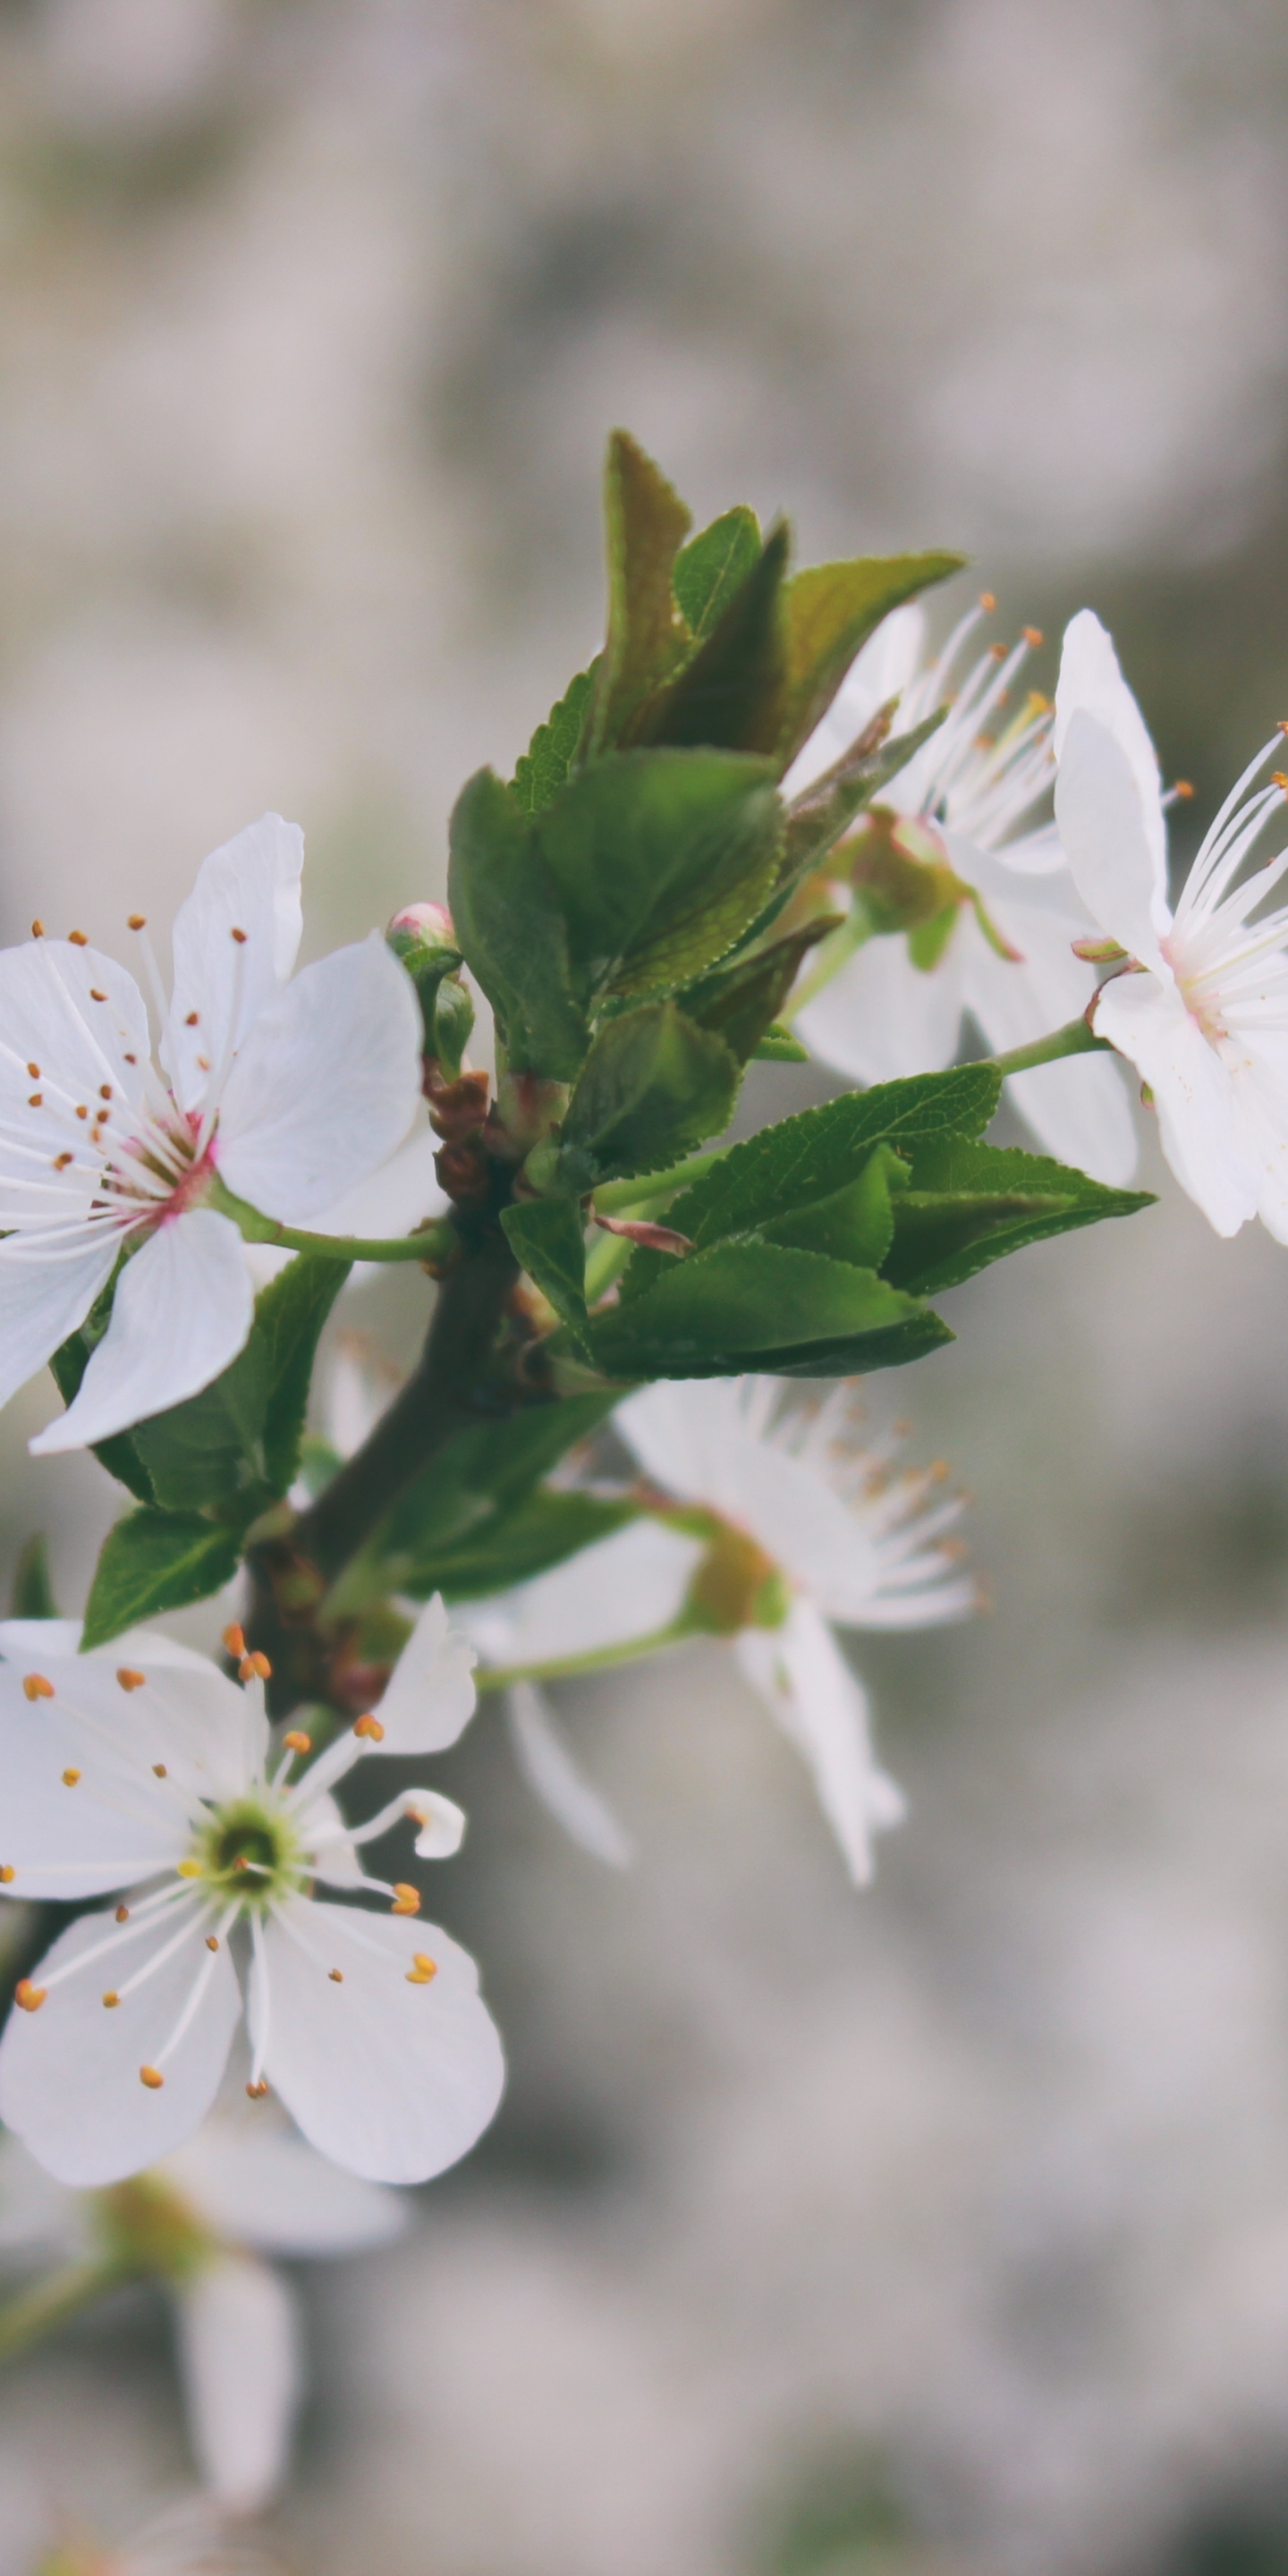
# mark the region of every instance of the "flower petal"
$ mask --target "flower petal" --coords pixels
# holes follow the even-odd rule
[[[159,1796],[161,1814],[173,1814],[176,1790],[186,1799],[227,1797],[242,1791],[260,1768],[267,1740],[260,1693],[240,1689],[210,1660],[146,1630],[130,1630],[84,1656],[78,1652],[82,1623],[65,1621],[0,1621],[0,1654],[11,1673],[0,1667],[0,1710],[16,1710],[20,1739],[33,1742],[31,1705],[14,1692],[13,1675],[40,1674],[53,1684],[53,1697],[36,1703],[47,1723],[56,1714],[72,1730],[59,1762],[74,1761],[82,1771],[81,1790],[92,1792],[104,1759],[104,1746],[147,1797]],[[164,1761],[171,1788],[156,1792],[152,1765]]]
[[[135,1102],[141,1097],[150,1044],[146,1007],[135,980],[123,966],[93,947],[45,938],[0,951],[0,1100],[6,1109],[27,1104],[34,1082],[47,1080],[74,1103],[97,1101],[103,1081],[111,1081],[114,1095]],[[53,1099],[44,1102],[44,1121],[32,1120],[33,1129],[45,1130],[54,1111]],[[64,1108],[59,1143],[65,1143],[68,1109]],[[40,1075],[32,1078],[28,1069],[32,1059],[40,1065]]]
[[[519,1770],[533,1793],[575,1844],[602,1862],[619,1870],[630,1866],[634,1858],[634,1846],[599,1791],[587,1779],[574,1760],[554,1723],[545,1694],[529,1683],[518,1683],[506,1695],[508,1726]]]
[[[1070,720],[1055,788],[1056,817],[1074,883],[1095,924],[1167,983],[1175,979],[1159,944],[1171,926],[1163,870],[1131,764],[1118,741],[1098,719],[1079,710]]]
[[[268,2106],[255,2105],[247,2117],[216,2115],[162,2163],[160,2172],[227,2243],[301,2257],[346,2253],[390,2241],[404,2230],[411,2216],[408,2204],[390,2190],[342,2170],[285,2127],[264,2127]]]
[[[5,1886],[12,1898],[75,1898],[128,1886],[179,1861],[190,1843],[186,1799],[169,1770],[176,1753],[169,1735],[129,1708],[129,1698],[102,1667],[25,1656],[0,1667],[0,1776],[5,1786],[0,1811],[0,1864],[15,1873]],[[19,1676],[34,1670],[53,1685],[52,1694],[27,1699]],[[160,1781],[150,1767],[153,1758],[167,1760],[167,1777]]]
[[[999,929],[1022,953],[1022,964],[1003,959],[989,946],[974,920],[964,927],[968,960],[966,1000],[993,1053],[1001,1053],[1044,1035],[1084,1010],[1094,991],[1095,976],[1070,948],[1080,926],[1071,918],[1013,903],[995,910]],[[1008,1097],[1047,1150],[1109,1186],[1128,1186],[1138,1165],[1137,1137],[1122,1075],[1110,1057],[1086,1056],[1064,1060],[1009,1078]]]
[[[922,660],[926,629],[924,610],[909,601],[886,616],[858,653],[829,708],[782,781],[781,792],[786,801],[798,795],[848,750],[879,709],[891,699],[901,697]]]
[[[1136,787],[1151,864],[1153,887],[1166,915],[1167,841],[1160,775],[1156,753],[1139,705],[1122,674],[1111,638],[1093,611],[1079,611],[1066,627],[1057,686],[1052,743],[1058,761],[1063,762],[1070,730],[1079,712],[1096,720],[1111,735],[1125,759]],[[1154,919],[1160,934],[1166,927],[1165,917]]]
[[[823,1618],[811,1604],[797,1600],[786,1623],[776,1631],[748,1630],[735,1641],[735,1654],[745,1676],[808,1763],[823,1810],[837,1838],[855,1884],[866,1884],[872,1876],[872,1834],[900,1821],[905,1810],[901,1791],[877,1763],[871,1744],[867,1695],[844,1659]]]
[[[291,2435],[303,2387],[301,2339],[293,2294],[269,2266],[244,2255],[225,2255],[203,2267],[183,2285],[177,2303],[179,2350],[191,2442],[203,2483],[227,2512],[256,2513],[268,2503],[286,2475]]]
[[[82,1323],[110,1275],[120,1249],[120,1234],[108,1233],[75,1257],[44,1262],[22,1246],[21,1236],[0,1242],[0,1404],[7,1403],[16,1390],[40,1369],[62,1342]]]
[[[32,1974],[33,1984],[48,1986],[53,1973],[108,1938],[112,1947],[78,1974],[50,1990],[39,2010],[12,2012],[0,2043],[0,2117],[57,2179],[81,2187],[106,2185],[154,2163],[193,2131],[208,2112],[219,2085],[241,2009],[238,1981],[226,1943],[212,1956],[201,1937],[205,1916],[197,1899],[185,1899],[140,1929],[101,1913],[82,1916],[62,1934]],[[165,2053],[200,1975],[206,1978],[201,2003],[171,2053]],[[148,1980],[106,2010],[101,1997],[159,1960]],[[163,2057],[163,2084],[155,2089],[140,2081],[141,2066],[157,2069]],[[186,1926],[184,1943],[162,1962],[159,1956]]]
[[[757,1434],[747,1414],[761,1380],[702,1381],[665,1380],[631,1397],[616,1410],[615,1426],[655,1482],[682,1500],[704,1504],[750,1534],[771,1558],[837,1612],[832,1598],[844,1602],[846,1617],[859,1615],[859,1604],[880,1590],[880,1563],[875,1547],[844,1499],[820,1473]]]
[[[963,1003],[960,922],[935,968],[925,972],[912,963],[906,938],[898,934],[869,939],[796,1016],[793,1027],[815,1056],[857,1081],[883,1082],[949,1066],[956,1055]]]
[[[202,861],[192,892],[176,914],[173,933],[174,984],[171,1011],[161,1053],[185,1110],[203,1102],[211,1079],[233,1048],[242,1046],[254,1022],[292,972],[302,931],[300,886],[304,841],[299,828],[268,812]]]
[[[508,1592],[453,1606],[452,1619],[475,1642],[483,1659],[492,1666],[562,1664],[654,1634],[677,1619],[703,1551],[700,1541],[682,1536],[646,1515],[551,1570]]]
[[[200,1207],[165,1222],[123,1268],[107,1333],[92,1355],[73,1405],[29,1444],[32,1454],[49,1454],[94,1443],[183,1401],[212,1382],[245,1345],[253,1318],[253,1290],[239,1232],[228,1218]]]
[[[1144,973],[1123,973],[1102,987],[1093,1026],[1135,1065],[1153,1095],[1164,1155],[1179,1182],[1221,1236],[1230,1237],[1257,1211],[1262,1180],[1253,1143],[1239,1109],[1230,1071],[1204,1037],[1177,990]]]
[[[420,1100],[422,1020],[413,984],[376,932],[370,938],[305,968],[259,1017],[233,1067],[223,1095],[218,1134],[219,1168],[229,1187],[258,1209],[287,1223],[306,1222],[379,1169],[407,1134]]]
[[[263,1965],[252,1972],[251,2029],[268,2077],[305,2136],[336,2163],[373,2181],[412,2183],[428,2179],[457,2161],[474,2143],[497,2109],[505,2075],[499,2037],[479,1994],[475,1964],[444,1931],[423,1922],[379,1916],[317,1900],[291,1898],[265,1930]]]
[[[451,1626],[441,1596],[436,1594],[422,1609],[394,1667],[379,1706],[384,1736],[379,1749],[385,1753],[416,1754],[440,1751],[457,1741],[474,1710],[477,1696],[473,1679],[474,1649],[459,1626]]]

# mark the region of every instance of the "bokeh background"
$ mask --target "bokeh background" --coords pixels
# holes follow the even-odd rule
[[[32,913],[114,945],[127,908],[168,919],[204,851],[270,803],[306,826],[312,951],[443,887],[445,818],[460,780],[483,759],[505,768],[599,632],[598,461],[611,423],[632,425],[705,518],[737,497],[794,515],[804,556],[943,542],[967,547],[1009,621],[1058,625],[1087,598],[1112,622],[1170,770],[1196,782],[1200,816],[1288,705],[1288,18],[1273,0],[3,0],[0,50],[0,936],[20,937]],[[1288,2565],[1288,1262],[1256,1228],[1223,1247],[1170,1184],[1150,1216],[1026,1254],[949,1302],[958,1346],[871,1397],[975,1488],[971,1535],[996,1605],[971,1631],[873,1642],[860,1656],[913,1814],[856,1900],[793,1763],[714,1647],[561,1702],[578,1747],[639,1837],[639,1865],[621,1882],[565,1846],[514,1778],[493,1713],[446,1771],[474,1820],[441,1902],[479,1953],[513,2056],[509,2103],[483,2151],[423,2199],[412,2247],[310,2277],[317,2379],[279,2544],[314,2576],[792,2576],[1274,2576]],[[122,2530],[188,2474],[163,2320],[127,2299],[6,2380],[0,2434],[6,2559],[21,2576],[22,2496]],[[3,1549],[46,1528],[65,1604],[78,1606],[116,1492],[90,1460],[27,1461],[24,1443],[53,1400],[31,1389],[0,1425]],[[417,1294],[403,1281],[357,1291],[348,1318],[405,1352]],[[757,1114],[822,1095],[809,1075],[761,1075]]]

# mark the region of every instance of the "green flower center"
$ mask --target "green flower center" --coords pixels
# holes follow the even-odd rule
[[[263,1912],[303,1886],[308,1873],[298,1839],[282,1809],[249,1796],[213,1810],[182,1871],[214,1892],[239,1901],[244,1912]]]

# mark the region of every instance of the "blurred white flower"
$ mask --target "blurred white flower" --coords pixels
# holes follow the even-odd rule
[[[1084,902],[1126,967],[1102,986],[1091,1015],[1093,1029],[1137,1067],[1158,1114],[1162,1147],[1172,1171],[1220,1236],[1232,1236],[1255,1214],[1280,1243],[1288,1238],[1288,907],[1257,915],[1288,869],[1288,850],[1244,876],[1242,872],[1268,822],[1282,815],[1288,780],[1280,773],[1259,789],[1253,783],[1283,743],[1281,727],[1239,777],[1200,846],[1174,914],[1168,903],[1165,805],[1154,747],[1104,627],[1084,610],[1067,630],[1057,697],[1057,813],[1061,835]]]
[[[1089,929],[1051,821],[1037,818],[1054,784],[1050,703],[1028,693],[1008,723],[996,721],[1037,635],[1029,629],[1009,653],[990,648],[968,670],[938,731],[882,790],[866,833],[874,839],[891,815],[896,856],[943,870],[943,911],[918,931],[866,937],[795,1015],[799,1035],[824,1062],[862,1082],[882,1082],[948,1066],[957,1056],[964,1014],[973,1016],[991,1050],[1001,1053],[1044,1036],[1086,1008],[1095,976],[1070,945]],[[857,659],[828,715],[783,783],[788,797],[814,782],[891,698],[898,697],[897,727],[906,732],[923,721],[948,697],[962,648],[992,603],[986,600],[963,617],[937,658],[928,653],[924,612],[910,604],[889,616]],[[1128,1101],[1114,1065],[1092,1055],[1011,1077],[1012,1102],[1046,1149],[1110,1184],[1129,1182],[1136,1166],[1136,1140]]]
[[[293,2425],[303,2387],[303,2352],[294,2297],[286,2280],[261,2256],[336,2256],[387,2242],[407,2225],[406,2205],[396,2194],[331,2165],[284,2125],[264,2126],[265,2112],[243,2115],[218,2114],[146,2174],[103,2191],[75,2190],[54,2180],[15,2138],[0,2143],[0,2255],[118,2265],[125,2277],[150,2274],[164,2282],[175,2302],[180,2363],[192,2446],[206,2487],[222,2508],[239,2514],[260,2511],[286,2473]]]
[[[178,2499],[120,2542],[108,2544],[82,2527],[57,2528],[49,2534],[45,2554],[33,2563],[33,2576],[280,2576],[281,2563],[270,2555],[257,2535],[226,2520],[212,2497],[201,2495]]]
[[[201,1390],[236,1356],[251,1329],[253,1272],[237,1225],[206,1202],[216,1180],[283,1224],[303,1224],[375,1172],[408,1132],[419,1100],[421,1024],[412,984],[377,934],[291,975],[301,935],[299,830],[269,814],[206,859],[174,925],[174,993],[168,1004],[144,940],[161,1032],[154,1066],[146,1005],[132,975],[76,935],[0,951],[0,1402],[6,1401],[86,1317],[125,1251],[111,1318],[71,1406],[30,1444],[43,1453],[94,1443]]]
[[[500,2046],[471,1961],[441,1929],[416,1926],[417,1890],[366,1876],[359,1849],[405,1817],[417,1825],[417,1854],[444,1857],[460,1845],[461,1811],[429,1789],[407,1788],[362,1827],[346,1827],[331,1791],[363,1755],[435,1752],[456,1739],[475,1705],[470,1652],[436,1598],[420,1614],[375,1717],[362,1716],[292,1783],[291,1768],[312,1747],[294,1730],[271,1749],[258,1657],[244,1658],[240,1688],[204,1659],[142,1630],[83,1656],[74,1622],[0,1622],[0,1870],[11,1895],[72,1897],[130,1889],[113,1916],[85,1914],[64,1931],[18,1995],[0,2047],[0,2115],[48,2169],[69,2184],[105,2184],[151,2164],[189,2137],[212,2106],[244,2002],[230,1939],[249,1950],[250,2093],[275,2089],[312,2144],[349,2170],[379,2181],[422,2181],[462,2156],[493,2115],[504,2078]],[[391,1917],[320,1900],[310,1892],[316,1883],[390,1898]]]

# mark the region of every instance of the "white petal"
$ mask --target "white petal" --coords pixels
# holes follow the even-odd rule
[[[759,1436],[747,1416],[747,1398],[756,1381],[663,1381],[626,1400],[615,1412],[615,1426],[655,1481],[679,1499],[705,1505],[751,1535],[770,1558],[821,1599],[835,1616],[855,1617],[880,1588],[880,1561],[871,1540],[827,1477]]]
[[[268,2503],[286,2475],[291,2434],[303,2386],[301,2340],[293,2297],[286,2284],[266,2265],[245,2256],[227,2255],[207,2264],[182,2286],[177,2303],[179,2347],[191,2442],[203,2483],[225,2510],[240,2514],[258,2512]]]
[[[93,1787],[105,1737],[166,1817],[175,1813],[173,1790],[154,1790],[151,1764],[164,1760],[170,1780],[187,1796],[221,1798],[237,1794],[260,1769],[267,1739],[260,1694],[240,1689],[210,1660],[151,1630],[131,1629],[85,1655],[78,1653],[82,1623],[73,1621],[0,1621],[0,1657],[20,1675],[38,1672],[54,1684],[54,1699],[37,1701],[36,1711],[90,1721],[79,1742],[72,1734],[62,1758],[82,1766],[82,1792]],[[10,1678],[0,1673],[0,1710],[16,1711],[18,1735],[33,1742],[31,1705],[17,1696]],[[144,1682],[124,1689],[118,1674],[144,1675]]]
[[[377,1171],[407,1134],[420,1100],[422,1023],[414,987],[377,932],[368,939],[305,968],[259,1017],[234,1065],[222,1099],[217,1144],[220,1170],[230,1189],[266,1214],[292,1224],[305,1222]]]
[[[16,1390],[39,1370],[71,1332],[82,1323],[110,1275],[121,1246],[119,1233],[101,1237],[75,1258],[45,1262],[23,1249],[21,1236],[0,1243],[0,1404],[7,1403]]]
[[[174,987],[163,1055],[185,1109],[197,1106],[232,1048],[243,1044],[254,1022],[292,971],[302,932],[300,885],[304,842],[299,827],[270,812],[209,855],[200,867],[193,890],[176,915],[173,934]]]
[[[1239,1123],[1259,1175],[1258,1215],[1276,1241],[1288,1244],[1288,1046],[1281,1034],[1257,1032],[1252,1038],[1234,1029],[1221,1052],[1230,1071]]]
[[[1086,1056],[1057,1062],[1008,1079],[1007,1094],[1045,1151],[1110,1188],[1128,1188],[1137,1174],[1139,1143],[1123,1077],[1111,1057]]]
[[[285,2127],[266,2126],[270,2106],[256,2103],[246,2116],[215,2116],[165,2160],[159,2171],[227,2243],[299,2257],[343,2254],[390,2241],[405,2229],[410,2215],[408,2204],[388,2189],[342,2170]]]
[[[1170,928],[1171,917],[1166,898],[1165,854],[1160,854],[1132,767],[1119,742],[1096,717],[1078,711],[1070,722],[1055,787],[1056,817],[1074,883],[1095,924],[1168,982],[1173,978],[1159,944]]]
[[[1124,973],[1105,984],[1096,1008],[1095,1029],[1133,1062],[1152,1091],[1164,1154],[1175,1176],[1221,1236],[1231,1237],[1257,1211],[1262,1180],[1252,1140],[1240,1112],[1230,1072],[1205,1038],[1176,990],[1143,973]]]
[[[108,1331],[92,1355],[74,1403],[29,1445],[33,1454],[49,1454],[92,1444],[182,1401],[211,1383],[244,1347],[253,1319],[253,1290],[239,1232],[230,1220],[202,1207],[165,1221],[124,1267],[116,1289]]]
[[[533,1794],[578,1846],[602,1862],[619,1869],[629,1867],[634,1857],[634,1846],[599,1791],[592,1786],[574,1760],[555,1725],[545,1695],[532,1684],[519,1683],[506,1694],[508,1724],[518,1766]]]
[[[297,1897],[270,1923],[265,1938],[265,1972],[254,1971],[250,2027],[270,2081],[306,2137],[334,2162],[373,2181],[412,2183],[429,2179],[465,2154],[495,2113],[505,2077],[499,2036],[481,1999],[475,1963],[442,1930],[428,1924]],[[421,1983],[418,1958],[431,1959],[435,1973]]]
[[[473,1712],[476,1699],[473,1677],[474,1649],[459,1626],[451,1626],[440,1595],[435,1595],[423,1608],[393,1670],[378,1709],[385,1736],[379,1750],[390,1754],[428,1753],[445,1749],[457,1740]]]
[[[1153,870],[1153,883],[1165,899],[1167,872],[1166,822],[1161,801],[1161,780],[1156,753],[1138,703],[1123,677],[1110,635],[1092,611],[1083,609],[1070,622],[1065,632],[1055,703],[1053,745],[1058,761],[1063,761],[1071,725],[1079,712],[1097,720],[1112,736],[1126,760],[1136,787]]]
[[[872,1834],[899,1821],[905,1809],[900,1791],[876,1761],[871,1744],[867,1695],[842,1656],[824,1620],[812,1606],[798,1600],[783,1627],[773,1631],[747,1630],[736,1640],[735,1653],[745,1675],[809,1765],[822,1808],[838,1840],[855,1884],[866,1884],[872,1876]]]
[[[645,1516],[511,1592],[453,1606],[452,1619],[472,1638],[484,1660],[495,1666],[562,1664],[668,1628],[681,1612],[690,1582],[704,1551],[701,1544]]]
[[[467,1821],[464,1811],[456,1803],[439,1792],[419,1788],[403,1794],[403,1811],[418,1827],[413,1846],[416,1856],[427,1859],[443,1859],[453,1857],[462,1847]]]
[[[904,692],[921,662],[925,640],[925,614],[917,604],[909,601],[889,614],[865,643],[846,675],[832,703],[782,781],[781,792],[787,801],[798,795],[848,750],[881,706]]]
[[[35,1985],[46,1984],[51,1973],[111,1935],[112,1948],[56,1989],[35,2012],[13,2010],[0,2041],[0,2117],[58,2179],[76,2186],[104,2186],[156,2162],[199,2125],[216,2095],[242,2005],[227,1943],[212,1957],[202,1937],[206,1919],[194,1899],[126,1938],[132,1926],[115,1927],[111,1913],[83,1915],[62,1934],[31,1976]],[[191,1997],[197,1976],[207,1978],[200,2005],[163,2067],[164,2085],[153,2090],[140,2081],[141,2066],[156,2067]],[[183,1944],[144,1983],[109,2010],[101,2001],[155,1959],[185,1923],[193,1926]]]
[[[46,1079],[77,1103],[97,1103],[102,1083],[110,1081],[115,1095],[135,1102],[140,1096],[150,1048],[146,1008],[134,979],[125,968],[96,949],[48,938],[0,951],[0,1100],[7,1110],[26,1105],[33,1088]],[[29,1062],[39,1063],[40,1076],[31,1077]],[[66,1109],[59,1143],[66,1144]]]
[[[1046,1034],[1083,1012],[1094,991],[1094,973],[1073,954],[1070,942],[1079,932],[1075,921],[1013,903],[997,909],[998,926],[1023,954],[1023,964],[1002,959],[991,949],[974,921],[969,924],[966,998],[992,1052],[1001,1053]],[[1108,1057],[1069,1058],[1010,1078],[1007,1095],[1047,1151],[1110,1186],[1127,1186],[1135,1174],[1138,1156],[1136,1132],[1121,1072]]]
[[[883,936],[868,940],[797,1015],[794,1024],[798,1036],[821,1061],[865,1084],[883,1082],[949,1066],[956,1055],[963,1003],[959,924],[953,931],[940,962],[929,972],[914,966],[904,936]]]
[[[436,1176],[435,1161],[440,1141],[427,1124],[420,1127],[380,1169],[318,1213],[312,1221],[319,1232],[391,1239],[410,1232],[425,1218],[440,1217],[451,1205]],[[363,1271],[374,1270],[378,1265],[363,1264]]]
[[[34,1657],[0,1667],[0,1777],[4,1785],[0,1813],[0,1864],[16,1873],[5,1889],[13,1898],[74,1898],[128,1886],[182,1859],[190,1840],[185,1800],[173,1780],[159,1781],[150,1768],[152,1759],[174,1759],[169,1736],[129,1710],[126,1695],[102,1669]],[[21,1671],[39,1671],[54,1685],[53,1696],[27,1700],[20,1682]]]

